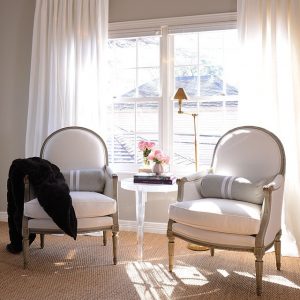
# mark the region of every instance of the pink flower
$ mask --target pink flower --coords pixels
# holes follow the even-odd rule
[[[155,145],[155,143],[150,141],[143,141],[143,140],[139,142],[138,145],[139,151],[140,149],[143,153],[143,157],[144,163],[145,165],[149,165],[150,163],[148,159],[149,154],[151,153],[152,149]]]
[[[169,162],[169,156],[163,153],[161,150],[157,149],[153,151],[149,154],[148,159],[153,161],[157,163],[159,163],[168,164]]]
[[[150,141],[143,141],[143,140],[139,142],[138,145],[139,150],[143,151],[150,150],[155,146],[155,143]]]

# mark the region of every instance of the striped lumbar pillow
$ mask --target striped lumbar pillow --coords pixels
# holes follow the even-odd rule
[[[266,181],[251,182],[250,180],[240,177],[229,176],[215,175],[206,175],[201,179],[200,193],[202,197],[209,198],[216,198],[233,199],[238,200],[245,201],[257,204],[262,204],[264,196],[263,187]]]
[[[90,191],[102,193],[104,190],[105,183],[105,179],[103,170],[99,169],[83,169],[81,170],[74,170],[62,171],[63,177],[64,175],[65,180],[69,187],[70,191]]]

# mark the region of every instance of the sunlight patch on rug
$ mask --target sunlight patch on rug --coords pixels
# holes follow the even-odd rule
[[[263,280],[269,282],[278,284],[297,289],[300,289],[300,286],[291,281],[286,278],[282,276],[272,275],[268,275],[264,277],[263,276]]]
[[[190,286],[203,286],[209,282],[206,277],[201,274],[195,267],[189,266],[176,266],[171,274],[164,265],[160,264],[154,264],[150,262],[131,262],[126,267],[126,271],[138,294],[141,299],[158,299],[161,293],[169,297],[171,296],[173,292],[175,287],[180,283]]]
[[[290,287],[297,289],[300,289],[300,286],[291,281],[286,278],[282,276],[274,275],[267,275],[262,277],[263,281],[269,282],[285,286]],[[247,272],[239,272],[235,271],[236,274],[244,276],[255,279],[255,277],[254,275]]]
[[[230,275],[226,270],[222,269],[217,269],[217,273],[218,272],[224,277],[228,277]]]
[[[176,276],[183,284],[188,285],[198,286],[202,286],[208,283],[209,282],[205,276],[201,274],[198,269],[192,266],[175,266],[173,272]]]
[[[172,293],[176,284],[176,282],[168,273],[164,266],[160,264],[156,265],[149,262],[131,262],[126,267],[126,271],[138,294],[141,299],[159,299],[159,295],[162,291],[165,295],[170,296]]]

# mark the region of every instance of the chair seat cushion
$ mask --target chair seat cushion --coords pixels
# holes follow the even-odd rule
[[[104,216],[112,214],[116,212],[116,200],[99,193],[93,192],[74,191],[70,193],[72,200],[72,204],[74,208],[76,215],[77,219],[82,218],[97,217]],[[36,198],[24,204],[24,215],[28,217],[40,219],[49,219],[49,216],[40,205],[37,198]]]
[[[77,220],[77,229],[78,233],[83,232],[89,231],[93,229],[97,230],[100,227],[105,228],[105,227],[109,228],[113,225],[113,221],[112,217],[95,217],[91,218],[81,218]],[[61,232],[60,228],[52,221],[54,220],[47,218],[49,219],[29,219],[28,226],[32,231],[38,230],[53,231]]]
[[[228,233],[209,231],[211,230],[205,230],[185,225],[177,223],[174,223],[172,227],[173,232],[178,235],[189,238],[190,239],[201,244],[201,242],[214,245],[234,247],[248,247],[253,248],[255,245],[255,237],[251,235],[243,235]]]
[[[261,205],[245,202],[227,199],[210,198],[179,202],[170,205],[169,212],[170,219],[182,224],[205,230],[227,233],[247,235],[257,234],[260,228],[261,212]]]

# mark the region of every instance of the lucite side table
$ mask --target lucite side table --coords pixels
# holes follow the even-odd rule
[[[133,178],[128,178],[121,180],[121,188],[126,190],[135,191],[136,207],[136,211],[137,233],[137,256],[139,260],[143,260],[143,251],[144,229],[145,205],[147,201],[147,193],[154,192],[172,192],[177,191],[177,184],[170,185],[164,184],[133,183]]]

